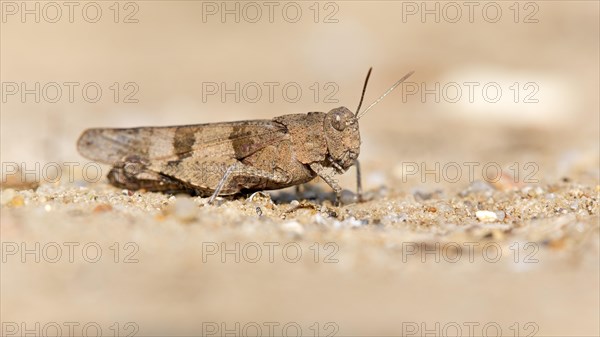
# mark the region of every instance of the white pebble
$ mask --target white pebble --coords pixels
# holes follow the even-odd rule
[[[351,218],[345,219],[342,223],[342,225],[349,228],[357,228],[365,225],[369,223],[368,222],[367,220],[359,220],[353,217],[349,217]]]
[[[491,211],[476,211],[476,215],[477,219],[483,222],[493,222],[498,220],[498,217],[496,213]]]
[[[2,190],[2,192],[0,198],[0,203],[3,205],[7,204],[9,202],[13,199],[16,194],[15,190],[10,188],[8,189]]]
[[[289,221],[282,224],[281,227],[284,231],[295,235],[300,236],[304,234],[304,228],[301,224],[296,221]]]

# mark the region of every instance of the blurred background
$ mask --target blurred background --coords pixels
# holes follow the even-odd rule
[[[410,81],[383,101],[361,121],[362,147],[361,158],[368,171],[383,171],[399,178],[403,162],[459,162],[490,160],[506,167],[517,161],[539,163],[538,179],[565,175],[582,163],[598,159],[598,4],[594,2],[477,2],[473,4],[372,1],[263,3],[180,1],[156,1],[78,4],[69,15],[69,6],[36,2],[25,6],[6,1],[3,8],[1,65],[3,86],[2,119],[2,153],[4,162],[82,161],[75,149],[75,141],[84,128],[169,125],[270,118],[284,114],[326,110],[343,105],[355,111],[366,71],[372,66],[374,70],[365,100],[370,104],[396,80],[409,71],[416,70]]]
[[[597,187],[599,171],[599,3],[595,1],[483,1],[465,2],[355,1],[226,2],[180,1],[76,1],[71,5],[38,1],[2,1],[0,34],[1,122],[1,162],[10,163],[86,162],[74,148],[77,138],[85,128],[175,125],[272,118],[283,114],[325,111],[343,105],[355,111],[367,70],[374,67],[364,102],[370,104],[398,79],[413,69],[416,73],[360,120],[362,162],[367,190],[384,186],[399,193],[443,190],[450,195],[487,176],[480,168],[489,162],[518,177],[508,185],[555,183],[565,179]],[[263,268],[235,267],[229,277],[211,279],[208,273],[178,275],[166,256],[154,251],[154,266],[134,276],[120,269],[86,280],[96,285],[73,291],[64,308],[59,302],[42,300],[54,287],[39,291],[41,283],[32,281],[26,304],[4,292],[3,313],[15,321],[48,316],[54,310],[69,312],[107,312],[114,309],[116,316],[137,311],[138,322],[155,316],[182,328],[202,314],[219,322],[231,315],[242,321],[260,317],[301,317],[311,321],[310,311],[328,314],[343,327],[341,334],[398,333],[397,319],[421,322],[430,318],[483,322],[503,319],[504,334],[512,334],[509,322],[535,320],[543,328],[538,335],[598,333],[597,292],[579,293],[567,302],[578,306],[561,306],[563,295],[577,287],[547,288],[531,301],[502,298],[511,292],[510,277],[497,271],[469,270],[466,278],[455,275],[444,286],[433,282],[445,279],[445,269],[428,268],[413,279],[408,272],[386,280],[389,270],[355,264],[353,268],[378,269],[351,282],[353,274],[319,270],[314,278],[298,270],[274,271],[270,264]],[[228,300],[222,300],[206,288],[193,305],[176,305],[190,300],[189,293],[175,291],[181,282],[191,282],[200,274],[210,285],[227,287]],[[433,168],[456,162],[464,171],[455,182],[422,175],[424,168]],[[560,277],[564,285],[573,282],[588,290],[597,278],[597,268]],[[514,287],[539,287],[560,268],[552,265],[530,278],[515,280]],[[140,281],[158,297],[156,306],[144,306],[145,296],[126,296]],[[115,284],[116,291],[93,296],[99,303],[82,299],[95,288]],[[541,315],[538,300],[547,296],[548,292],[560,292]],[[175,272],[165,289],[152,282],[165,276],[159,270]],[[246,272],[263,275],[267,279],[249,278],[243,288],[235,281]],[[353,190],[354,172],[341,176],[341,185]],[[479,163],[474,179],[468,179],[466,163]],[[339,282],[346,283],[345,292],[327,293]],[[482,286],[496,277],[501,291]],[[389,289],[403,293],[392,303],[388,300]],[[272,287],[282,291],[267,298],[260,295]],[[172,233],[165,237],[183,239],[185,248],[194,244]],[[190,261],[180,262],[178,272],[194,264]],[[570,323],[555,319],[568,312]],[[298,305],[283,299],[293,294]],[[120,295],[131,300],[117,305]],[[274,272],[272,285],[266,276]],[[149,237],[135,230],[140,239]],[[29,308],[39,308],[37,317]],[[287,284],[297,278],[303,283]]]

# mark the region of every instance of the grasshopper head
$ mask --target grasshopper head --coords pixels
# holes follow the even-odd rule
[[[341,107],[333,109],[327,113],[324,122],[324,127],[328,150],[328,159],[331,163],[338,173],[342,173],[352,166],[358,157],[360,150],[360,138],[358,121],[355,115],[350,110],[345,107]]]
[[[370,67],[365,80],[360,101],[355,114],[345,107],[340,107],[332,110],[327,113],[324,121],[324,127],[328,150],[328,155],[327,159],[338,173],[343,173],[352,165],[358,157],[360,150],[360,138],[358,120],[367,112],[400,84],[414,73],[411,71],[391,86],[387,91],[368,107],[364,111],[360,112],[367,85],[372,69]]]

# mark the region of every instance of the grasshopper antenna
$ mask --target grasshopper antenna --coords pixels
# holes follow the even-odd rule
[[[360,109],[362,105],[368,82],[370,75],[372,71],[372,67],[370,67],[367,74],[364,84],[362,92],[360,101],[356,111],[355,116],[358,116]]]
[[[360,114],[359,115],[357,111],[357,119],[359,119],[363,116],[374,106],[378,103],[386,96],[407,79],[415,72],[411,71],[395,83],[381,96],[374,102],[369,106]],[[363,91],[363,96],[364,94],[364,89]],[[362,97],[361,99],[361,104],[362,102]],[[368,80],[368,75],[367,78]]]

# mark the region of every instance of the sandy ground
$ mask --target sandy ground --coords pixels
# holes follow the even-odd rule
[[[105,15],[96,25],[84,21],[51,23],[21,22],[17,14],[2,21],[0,59],[3,100],[1,106],[1,156],[2,166],[1,215],[0,335],[155,335],[454,336],[600,336],[600,264],[599,199],[600,191],[598,2],[536,1],[537,9],[523,5],[516,24],[513,3],[499,2],[505,16],[496,23],[462,20],[456,24],[411,16],[402,21],[403,2],[338,1],[337,23],[313,23],[312,3],[298,2],[306,14],[300,22],[223,23],[212,16],[202,23],[202,2],[141,1],[133,24],[114,23],[114,9],[99,1]],[[206,205],[206,198],[123,190],[110,186],[104,177],[110,167],[86,162],[75,150],[76,139],[85,128],[183,124],[267,118],[284,114],[356,106],[364,75],[370,65],[375,66],[366,98],[367,105],[407,71],[415,70],[412,86],[460,83],[464,94],[454,103],[450,92],[408,94],[415,86],[400,87],[361,120],[361,158],[367,202],[353,203],[355,180],[353,168],[340,178],[346,205],[333,206],[329,186],[318,180],[306,186],[300,196],[292,189],[218,200],[215,205]],[[275,101],[203,97],[205,83],[264,82],[299,83],[305,95],[292,104],[276,94]],[[74,101],[49,102],[47,93],[36,103],[33,95],[6,94],[12,83],[65,83],[97,83],[105,94],[99,102],[89,103],[76,91]],[[498,103],[467,99],[465,82],[498,83],[504,94]],[[123,103],[130,81],[137,85],[136,103]],[[324,99],[329,81],[337,85],[336,103]],[[321,90],[316,101],[310,88],[317,81]],[[334,7],[321,7],[320,21]],[[63,174],[53,182],[53,170],[58,167]],[[117,81],[121,88],[117,99],[112,85]],[[528,14],[539,21],[522,23]],[[135,8],[121,7],[123,15]]]
[[[103,183],[43,184],[35,190],[2,190],[2,234],[3,238],[2,299],[4,322],[40,322],[40,329],[54,321],[67,331],[63,322],[81,322],[75,329],[94,323],[106,334],[114,332],[116,322],[122,333],[136,331],[139,336],[164,333],[222,335],[227,331],[252,335],[258,325],[262,334],[295,335],[298,328],[305,335],[321,334],[350,335],[424,335],[428,330],[438,335],[495,335],[497,331],[509,335],[595,335],[598,327],[599,185],[576,183],[568,178],[554,182],[522,186],[476,181],[455,192],[451,187],[409,192],[401,183],[368,189],[369,202],[333,207],[324,184],[311,185],[302,193],[310,199],[297,198],[293,192],[261,194],[220,201],[215,206],[204,205],[207,199],[120,190]]]

